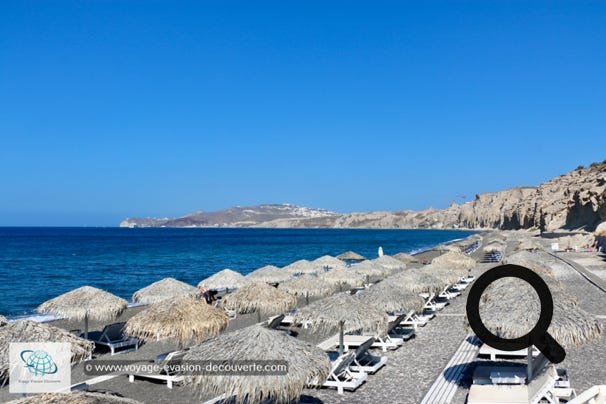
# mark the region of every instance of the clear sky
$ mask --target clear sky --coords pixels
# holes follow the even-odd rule
[[[0,225],[116,225],[127,216],[178,216],[194,211],[264,203],[291,203],[343,212],[444,207],[479,193],[520,185],[534,185],[577,167],[606,159],[606,1],[470,1],[424,2],[282,1],[35,1],[0,1]]]

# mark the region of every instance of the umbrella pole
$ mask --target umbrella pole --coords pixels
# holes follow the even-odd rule
[[[342,321],[340,321],[339,326],[340,324],[339,343],[339,355],[342,356],[344,352],[344,322]]]
[[[309,292],[306,292],[306,305],[309,305]]]
[[[85,315],[84,322],[84,339],[88,339],[88,311]]]
[[[257,309],[257,318],[259,324],[261,321],[261,313],[259,309]]]
[[[533,372],[533,357],[532,353],[533,347],[532,345],[527,348],[528,349],[527,362],[527,384],[529,384],[530,383]]]

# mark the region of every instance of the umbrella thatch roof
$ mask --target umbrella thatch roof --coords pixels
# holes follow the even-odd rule
[[[68,318],[72,320],[83,320],[87,317],[92,320],[103,321],[109,321],[113,320],[125,311],[129,303],[126,300],[105,291],[89,286],[84,286],[49,300],[36,308],[36,312],[46,313]]]
[[[132,297],[133,302],[150,303],[155,303],[170,298],[178,296],[196,296],[199,294],[199,290],[195,287],[188,284],[169,277],[150,284],[150,285],[135,292]]]
[[[249,274],[245,277],[251,281],[266,282],[272,283],[275,282],[282,282],[290,279],[294,276],[289,272],[272,265],[267,265],[263,267],[249,273]]]
[[[286,374],[272,375],[254,375],[247,374],[225,375],[205,375],[186,378],[186,382],[193,383],[209,396],[223,395],[228,398],[235,396],[237,403],[258,403],[270,398],[271,402],[287,403],[298,399],[308,381],[313,380],[321,384],[325,381],[330,371],[331,366],[327,354],[316,346],[291,337],[280,331],[268,329],[258,324],[227,333],[190,349],[184,357],[184,361],[204,361],[209,360],[225,362],[258,361],[284,361],[288,367]]]
[[[94,349],[94,342],[80,338],[60,328],[35,322],[30,320],[19,320],[10,323],[0,328],[0,379],[7,378],[9,371],[9,347],[10,343],[21,342],[53,342],[70,343],[71,347],[71,363],[75,364],[88,358]]]
[[[540,302],[533,288],[527,283],[516,278],[502,278],[490,285],[483,294],[480,304],[480,311],[482,319],[486,327],[493,332],[498,331],[502,337],[507,338],[521,337],[531,330],[537,322],[541,307]],[[548,331],[558,342],[566,348],[580,345],[587,342],[599,340],[602,332],[602,326],[596,318],[583,310],[564,295],[552,292],[554,305],[553,319]]]
[[[443,245],[439,245],[438,247],[434,248],[436,250],[450,252],[461,252],[461,248],[454,244],[445,244]]]
[[[7,318],[1,315],[0,316],[0,326],[2,326],[8,324],[8,322]]]
[[[154,340],[160,338],[172,338],[181,345],[188,343],[198,343],[213,337],[217,335],[227,327],[229,320],[228,316],[224,310],[208,305],[205,301],[189,296],[179,296],[156,303],[135,315],[126,322],[126,334],[145,340]]]
[[[348,251],[346,252],[341,254],[336,257],[337,259],[347,261],[363,261],[367,259],[363,256],[359,254],[352,251]]]
[[[294,317],[294,322],[309,322],[314,329],[331,329],[336,328],[343,324],[344,332],[359,330],[361,329],[375,333],[375,335],[382,335],[386,332],[388,320],[385,312],[373,306],[362,303],[347,292],[336,294],[314,302],[302,308],[298,309]]]
[[[500,251],[504,251],[507,245],[496,242],[485,245],[483,248],[484,253],[485,252]]]
[[[277,287],[280,289],[295,295],[306,296],[326,296],[335,292],[335,284],[325,281],[323,278],[312,275],[305,275],[282,283]]]
[[[432,263],[432,264],[424,266],[422,270],[434,277],[441,280],[448,285],[457,283],[459,279],[468,275],[468,270],[461,267],[439,264]]]
[[[316,259],[311,263],[320,269],[326,269],[324,268],[333,269],[345,268],[346,264],[342,261],[335,257],[329,255],[325,255],[321,257]]]
[[[399,253],[394,255],[393,257],[397,259],[406,264],[411,263],[417,263],[420,261],[415,256],[405,253],[401,252]]]
[[[90,392],[80,392],[62,393],[49,393],[37,394],[17,400],[10,401],[6,404],[140,404],[140,402],[129,398],[123,397],[108,393]]]
[[[386,278],[386,280],[392,282],[405,290],[416,293],[428,291],[433,292],[443,290],[449,283],[440,278],[438,278],[429,271],[424,270],[427,266],[422,268],[408,269]]]
[[[205,287],[209,289],[236,289],[245,285],[250,281],[239,273],[230,269],[224,269],[211,276],[199,282],[198,287]]]
[[[288,272],[292,274],[314,274],[318,272],[321,268],[309,261],[304,259],[301,259],[290,264],[284,267],[283,270]]]
[[[391,271],[401,270],[406,268],[406,265],[399,260],[393,257],[386,255],[382,256],[372,260],[371,262],[375,264],[379,265]]]
[[[391,274],[393,271],[387,268],[372,261],[365,261],[358,264],[349,269],[353,270],[366,276],[381,277],[385,277]]]
[[[463,253],[451,251],[444,254],[433,259],[431,263],[444,266],[451,268],[452,267],[460,268],[466,270],[473,269],[476,265],[476,261]]]
[[[419,313],[422,309],[425,301],[417,294],[403,289],[389,280],[385,280],[355,294],[353,297],[362,302],[373,306],[385,312],[404,311],[408,311],[413,310]]]
[[[262,282],[253,282],[228,295],[223,298],[222,303],[223,307],[230,309],[235,310],[239,313],[250,313],[256,311],[266,314],[281,313],[293,309],[297,303],[296,296]]]
[[[336,285],[345,284],[355,287],[363,285],[366,280],[366,275],[356,271],[352,268],[345,269],[334,269],[330,271],[320,274],[318,277],[328,283]]]

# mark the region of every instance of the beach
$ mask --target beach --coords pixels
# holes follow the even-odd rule
[[[469,287],[461,295],[455,298],[424,327],[419,327],[414,338],[406,342],[397,349],[384,352],[375,349],[372,353],[388,357],[387,364],[353,392],[346,391],[341,396],[333,389],[304,389],[301,402],[348,403],[388,402],[393,403],[419,403],[437,380],[441,378],[445,369],[460,345],[471,333],[466,327],[465,306]],[[75,366],[72,371],[72,384],[88,382],[88,391],[108,392],[147,403],[178,403],[203,402],[216,398],[210,395],[201,395],[189,386],[176,386],[169,390],[165,383],[138,378],[131,384],[125,374],[105,379],[100,378],[94,379],[84,373],[84,362]],[[603,384],[606,379],[606,369],[603,365],[603,360],[606,356],[606,340],[603,333],[601,340],[580,346],[567,349],[567,358],[557,367],[568,369],[572,387],[581,392],[594,385]],[[564,263],[553,270],[553,274],[577,300],[582,309],[599,318],[602,327],[606,327],[606,293],[573,268]],[[157,355],[178,349],[179,345],[169,340],[146,342],[136,351],[110,357],[116,359],[150,361]],[[606,280],[606,265],[603,256],[594,253],[559,253],[567,260],[573,261],[600,279]],[[450,402],[462,404],[466,400],[476,362],[465,365]],[[335,330],[320,332],[297,327],[297,338],[315,344],[334,335]],[[258,315],[253,314],[238,314],[236,318],[230,321],[225,334],[257,323]],[[507,232],[504,236],[506,245],[505,258],[516,253],[519,240],[528,236],[523,233]],[[481,249],[470,255],[478,262],[471,272],[476,278],[497,264],[493,263],[480,263],[484,253]],[[83,327],[81,322],[62,319],[50,322],[54,325],[69,330]],[[430,261],[443,253],[439,247],[416,255],[420,262]],[[146,308],[146,306],[129,307],[115,322],[125,321]],[[9,393],[6,385],[0,391],[0,401],[4,402],[20,396]],[[91,321],[89,325],[90,330],[101,330],[106,323]],[[481,234],[485,241],[500,233],[490,232]],[[95,358],[108,359],[110,355],[96,352]],[[406,269],[423,267],[422,263],[408,264]],[[547,251],[549,244],[543,239],[543,246]],[[299,307],[304,306],[306,302],[299,300]]]

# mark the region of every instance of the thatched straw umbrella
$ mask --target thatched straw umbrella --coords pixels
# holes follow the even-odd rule
[[[311,262],[305,259],[301,259],[290,264],[284,267],[283,270],[289,273],[294,274],[314,274],[318,272],[319,268]]]
[[[378,277],[383,278],[391,274],[393,271],[381,265],[379,265],[372,261],[365,261],[359,264],[358,264],[351,268],[353,270],[366,276],[368,281],[370,277]]]
[[[394,255],[393,257],[397,259],[406,264],[413,263],[417,263],[420,261],[415,256],[407,254],[407,253],[400,252],[400,253]]]
[[[344,285],[348,285],[352,287],[362,286],[366,280],[366,276],[359,272],[354,271],[351,267],[347,269],[334,269],[330,271],[320,274],[318,277],[328,283],[335,285],[341,289]]]
[[[239,273],[230,269],[224,269],[207,278],[203,280],[198,283],[198,287],[204,287],[210,289],[225,289],[229,292],[229,289],[236,289],[245,285],[249,283],[249,280]]]
[[[456,284],[461,278],[468,275],[468,270],[463,267],[453,266],[444,266],[446,265],[432,263],[432,264],[424,266],[421,270],[430,275],[442,281],[448,285]]]
[[[453,244],[443,244],[445,245],[440,245],[434,248],[434,250],[450,252],[459,252],[460,254],[461,250],[460,247],[457,246]]]
[[[293,278],[293,274],[284,270],[272,265],[267,265],[263,267],[249,273],[246,277],[248,279],[252,282],[259,282],[276,283],[283,282],[292,278]]]
[[[229,317],[224,310],[211,306],[204,301],[190,296],[177,296],[154,304],[130,318],[126,324],[126,334],[145,340],[156,340],[162,338],[172,338],[181,346],[190,343],[199,343],[216,336],[226,328],[229,322]]]
[[[190,349],[184,357],[184,361],[204,361],[211,360],[224,363],[248,361],[257,363],[263,361],[283,362],[289,368],[284,374],[266,375],[235,374],[194,376],[186,378],[186,383],[193,383],[206,394],[213,396],[221,395],[229,399],[235,396],[236,403],[261,403],[268,399],[272,402],[288,403],[298,399],[308,381],[313,380],[321,384],[325,381],[330,371],[331,366],[327,354],[316,346],[291,337],[280,331],[268,329],[259,325],[255,325],[225,334]]]
[[[402,288],[404,290],[415,293],[441,291],[448,285],[448,282],[436,277],[432,273],[425,270],[425,266],[424,268],[409,269],[393,275],[385,279],[391,282]]]
[[[71,347],[71,363],[76,364],[90,357],[94,349],[94,342],[80,338],[60,328],[35,322],[30,320],[18,320],[5,325],[0,328],[0,379],[5,379],[9,373],[9,349],[10,343],[23,342],[54,342],[69,343]]]
[[[419,295],[409,291],[404,290],[394,283],[388,280],[385,280],[355,294],[353,297],[363,303],[371,305],[385,312],[408,311],[413,310],[417,312],[421,311],[425,302]]]
[[[70,393],[49,393],[37,394],[17,400],[10,401],[6,404],[139,404],[142,402],[108,393],[88,392],[72,392]]]
[[[383,335],[387,330],[388,319],[386,313],[373,306],[362,303],[358,300],[353,298],[349,293],[345,292],[336,294],[314,302],[309,305],[297,310],[293,320],[297,323],[302,323],[307,322],[315,329],[339,329],[339,353],[343,354],[343,338],[344,332],[352,331],[361,329],[370,331],[377,335]]]
[[[542,247],[539,242],[534,239],[528,238],[526,238],[521,240],[518,246],[518,250],[538,250],[542,249]]]
[[[506,247],[505,245],[497,242],[496,242],[485,245],[483,248],[483,251],[486,252],[500,251],[504,251]]]
[[[516,278],[503,278],[496,281],[487,288],[483,294],[480,304],[480,313],[485,326],[490,330],[498,330],[502,338],[515,338],[524,335],[534,327],[541,309],[540,302],[532,286]],[[549,334],[559,343],[566,348],[577,346],[600,338],[602,330],[600,322],[593,316],[583,310],[575,303],[556,291],[552,291],[554,307],[552,322],[548,329]]]
[[[344,261],[363,261],[367,259],[363,256],[359,254],[352,251],[348,251],[346,252],[341,254],[336,257],[338,259]]]
[[[305,296],[307,304],[309,297],[328,296],[336,291],[336,285],[333,283],[326,282],[323,278],[312,275],[306,275],[281,283],[278,288],[296,296]]]
[[[265,283],[259,282],[253,282],[228,295],[223,298],[222,303],[223,307],[230,309],[242,314],[256,312],[258,313],[258,320],[260,321],[262,315],[268,315],[285,312],[296,307],[297,301],[295,296],[282,290],[280,290]]]
[[[386,268],[389,272],[393,272],[401,270],[406,268],[406,265],[399,260],[390,256],[384,255],[371,261],[373,263],[382,267]]]
[[[49,300],[36,308],[37,312],[51,314],[78,321],[84,320],[84,338],[88,339],[88,319],[105,322],[112,321],[125,311],[128,305],[126,300],[105,291],[89,286],[84,286]]]
[[[1,315],[0,316],[0,326],[2,326],[8,324],[8,322],[7,318]]]
[[[199,295],[199,290],[195,287],[188,284],[169,277],[153,283],[146,287],[135,292],[132,297],[133,302],[148,303],[156,303],[166,299],[178,296],[191,296],[193,297]]]
[[[329,255],[325,255],[321,257],[316,259],[311,263],[320,269],[327,269],[332,270],[346,267],[345,263],[337,258]]]
[[[467,271],[475,267],[476,265],[476,261],[468,256],[460,252],[455,252],[451,251],[437,257],[432,260],[432,264],[442,265],[450,268],[452,267],[461,268]]]

